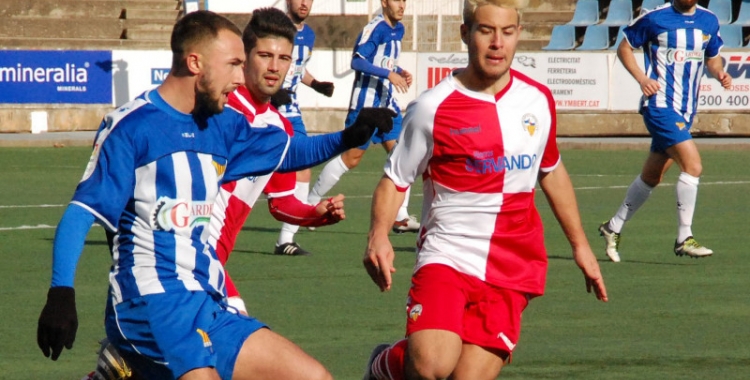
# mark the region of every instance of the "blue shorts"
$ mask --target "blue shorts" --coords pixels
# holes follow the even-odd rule
[[[403,116],[399,112],[396,117],[393,118],[393,129],[387,133],[383,133],[379,131],[375,132],[370,141],[357,148],[365,150],[369,147],[370,143],[377,144],[381,144],[387,141],[396,141],[401,133]],[[345,120],[345,127],[349,127],[355,122],[359,112],[359,109],[355,110],[350,109]]]
[[[222,303],[206,292],[189,292],[185,291],[147,295],[129,300],[112,307],[111,297],[108,301],[105,316],[105,326],[107,337],[127,362],[142,376],[149,379],[176,379],[193,369],[212,367],[216,369],[222,379],[231,379],[238,354],[247,337],[266,325],[255,319],[228,311]]]
[[[293,128],[294,134],[297,135],[307,136],[307,132],[303,120],[301,116],[296,116],[298,117],[291,117],[287,118],[290,122]]]
[[[693,119],[689,121],[682,116],[671,109],[655,108],[644,107],[641,111],[645,125],[652,138],[651,152],[665,153],[666,149],[677,144],[691,139],[690,129],[692,125]]]

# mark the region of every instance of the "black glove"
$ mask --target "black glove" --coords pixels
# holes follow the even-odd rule
[[[328,97],[331,97],[333,93],[334,89],[334,84],[331,82],[320,82],[314,79],[313,80],[310,85],[311,88],[315,90],[315,91]]]
[[[396,115],[395,111],[385,108],[362,108],[353,124],[344,130],[342,138],[345,145],[349,148],[359,147],[367,142],[375,132],[376,129],[383,133],[387,133],[391,131],[393,127],[393,119]]]
[[[71,287],[53,287],[48,290],[47,301],[39,317],[37,335],[37,342],[45,357],[50,357],[51,352],[51,360],[57,360],[61,353],[63,346],[71,350],[77,332],[78,324],[75,301],[75,290]]]
[[[292,103],[292,99],[291,95],[292,93],[287,89],[279,89],[271,98],[271,103],[275,108],[279,108],[282,106]]]

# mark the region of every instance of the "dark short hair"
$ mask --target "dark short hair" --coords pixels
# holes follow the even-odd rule
[[[220,15],[210,11],[202,10],[189,13],[176,22],[172,32],[170,43],[173,55],[172,68],[173,72],[183,69],[185,54],[190,50],[196,46],[216,38],[221,30],[225,30],[229,31],[241,37],[241,32],[237,26],[230,20]]]
[[[294,24],[288,16],[280,10],[275,8],[268,7],[266,8],[260,8],[253,11],[252,17],[242,33],[242,38],[246,55],[256,46],[258,38],[275,37],[281,37],[286,39],[293,44],[297,30]]]

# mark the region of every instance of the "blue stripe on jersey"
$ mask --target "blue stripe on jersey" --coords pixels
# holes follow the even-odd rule
[[[628,41],[634,48],[643,47],[647,75],[660,83],[660,91],[655,95],[643,100],[642,106],[664,108],[671,108],[689,120],[696,111],[697,98],[703,73],[704,59],[717,56],[723,44],[718,32],[719,28],[718,20],[714,14],[705,8],[698,6],[693,14],[681,14],[672,5],[668,4],[645,13],[633,21],[624,31]]]
[[[285,78],[282,88],[289,90],[291,93],[292,103],[282,106],[279,110],[286,118],[302,116],[299,106],[296,92],[298,86],[301,82],[304,75],[306,66],[311,56],[315,40],[315,34],[311,27],[305,24],[302,29],[297,32],[295,36],[293,52],[293,62]]]
[[[387,24],[382,14],[372,19],[360,33],[355,44],[353,55],[357,55],[368,61],[372,65],[393,71],[397,68],[401,47],[401,43],[404,33],[404,26],[400,22],[393,28]],[[356,71],[354,84],[352,90],[349,108],[354,110],[366,107],[378,107],[389,108],[400,114],[401,110],[394,97],[393,85],[387,78],[383,78]]]

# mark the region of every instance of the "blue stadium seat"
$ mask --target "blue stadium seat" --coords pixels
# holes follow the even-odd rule
[[[604,50],[609,48],[609,26],[605,25],[591,25],[586,28],[582,44],[575,50]]]
[[[609,49],[612,50],[617,50],[621,42],[624,38],[623,29],[627,26],[620,26],[617,32],[617,36],[614,45]]]
[[[553,27],[549,44],[541,49],[545,50],[572,50],[576,47],[575,25],[557,25]]]
[[[646,10],[652,10],[659,6],[666,4],[664,0],[644,0],[641,6],[641,14]]]
[[[715,13],[719,20],[719,24],[722,25],[730,24],[732,21],[732,0],[711,0],[708,5],[708,9]]]
[[[606,18],[602,25],[616,26],[627,25],[633,20],[633,9],[632,0],[611,0]]]
[[[746,26],[750,26],[750,0],[742,0],[740,6],[738,14],[737,20],[735,20],[734,24]]]
[[[720,31],[721,37],[724,43],[724,48],[742,48],[744,45],[742,25],[730,24],[720,25]]]
[[[578,0],[577,2],[572,20],[565,25],[582,26],[586,26],[596,24],[599,22],[599,5],[598,0]]]

